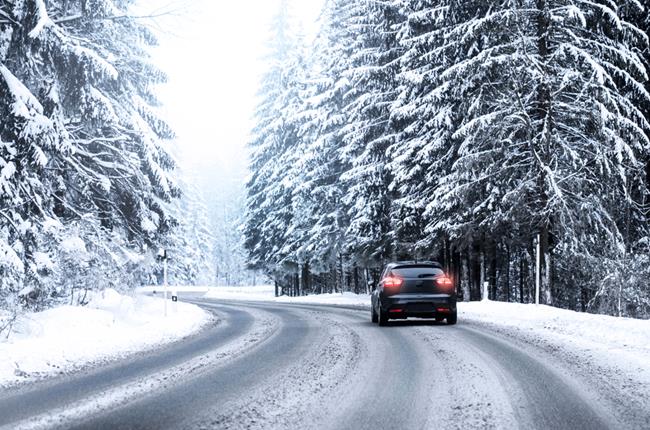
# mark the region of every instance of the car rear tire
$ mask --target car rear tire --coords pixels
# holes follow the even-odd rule
[[[378,309],[378,320],[379,326],[386,326],[388,322],[388,318],[381,309],[381,306],[379,306]]]
[[[446,319],[448,325],[455,325],[457,322],[457,314],[455,311],[453,314],[449,315]]]
[[[378,317],[376,312],[375,311],[374,307],[371,304],[371,319],[372,323],[377,323],[378,321]]]

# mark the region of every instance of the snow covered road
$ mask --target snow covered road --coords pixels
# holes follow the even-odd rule
[[[394,322],[384,329],[370,323],[368,311],[338,306],[307,304],[218,301],[194,296],[193,301],[216,315],[220,321],[186,341],[137,358],[70,377],[26,387],[0,395],[0,428],[103,428],[110,429],[208,428],[228,429],[251,428],[269,429],[316,428],[334,429],[431,428],[558,429],[649,428],[650,411],[642,409],[630,414],[616,402],[616,394],[573,371],[570,363],[561,363],[552,352],[503,332],[498,333],[483,324],[461,322],[456,326],[426,322]]]

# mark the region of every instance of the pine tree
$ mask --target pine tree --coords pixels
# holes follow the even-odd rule
[[[4,183],[9,192],[3,193],[1,210],[6,215],[0,226],[5,243],[23,263],[24,275],[15,285],[28,285],[24,299],[38,308],[50,300],[71,293],[60,289],[60,280],[73,269],[61,247],[66,243],[83,243],[93,267],[111,267],[121,261],[118,279],[132,285],[147,278],[150,266],[139,264],[136,271],[130,266],[141,262],[140,255],[155,249],[175,225],[166,208],[167,203],[180,194],[173,177],[174,163],[163,142],[174,134],[154,111],[158,103],[152,91],[153,84],[164,81],[164,74],[151,65],[147,49],[157,42],[145,25],[127,15],[131,2],[114,2],[110,0],[52,1],[35,0],[30,2],[4,1],[1,6],[0,36],[0,109],[3,118],[0,129]]]
[[[542,259],[543,298],[549,304],[629,315],[644,315],[649,302],[631,276],[647,259],[647,213],[650,142],[648,138],[648,16],[637,1],[575,3],[567,0],[487,1],[432,0],[375,2],[332,0],[325,4],[322,30],[309,56],[310,72],[293,82],[306,82],[305,90],[283,90],[272,102],[277,115],[265,117],[289,127],[277,128],[265,136],[275,136],[275,147],[266,145],[264,163],[252,166],[260,200],[249,200],[249,207],[260,208],[257,221],[250,219],[258,258],[276,270],[277,279],[319,291],[336,289],[357,279],[356,266],[380,265],[383,258],[440,257],[457,280],[469,281],[472,298],[480,298],[482,281],[489,280],[491,297],[511,299],[510,278],[519,279],[518,298],[524,302],[528,283],[533,284],[535,244],[539,237]]]
[[[342,202],[345,192],[341,177],[344,172],[349,169],[349,162],[344,153],[345,147],[343,128],[347,120],[345,111],[346,97],[352,90],[352,85],[346,73],[350,66],[350,59],[356,35],[352,20],[363,12],[362,3],[346,0],[330,0],[325,3],[321,19],[323,24],[315,43],[312,64],[311,92],[306,107],[308,120],[302,128],[302,134],[304,158],[301,169],[305,172],[303,176],[303,184],[300,188],[300,208],[308,213],[309,221],[303,246],[310,251],[311,269],[314,273],[326,275],[328,290],[334,291],[341,288],[341,263],[346,230],[349,222]]]
[[[562,270],[550,261],[552,249],[563,260],[596,257],[588,245],[592,241],[613,246],[598,250],[599,255],[616,252],[622,244],[615,203],[621,191],[629,198],[630,186],[639,182],[639,155],[647,149],[646,123],[634,101],[628,98],[627,89],[634,90],[639,99],[648,98],[641,84],[646,75],[637,54],[627,43],[634,29],[621,24],[617,11],[601,5],[587,4],[574,7],[565,2],[539,1],[518,10],[509,3],[479,4],[439,2],[440,8],[424,16],[437,16],[439,28],[421,40],[434,41],[435,50],[421,50],[428,57],[451,59],[449,64],[441,64],[435,75],[438,79],[429,93],[439,101],[432,120],[417,114],[418,122],[406,128],[422,130],[418,124],[434,124],[434,134],[452,124],[451,133],[444,133],[441,141],[416,135],[415,142],[426,142],[425,147],[415,152],[428,153],[431,159],[443,160],[447,167],[424,164],[424,170],[431,168],[439,174],[424,215],[428,224],[426,231],[438,238],[446,234],[451,238],[489,241],[486,235],[520,234],[512,225],[527,235],[532,230],[540,233],[545,263],[546,302],[552,302],[552,270]],[[457,125],[449,118],[439,118],[440,112],[463,112]],[[417,97],[416,101],[426,108],[425,99]],[[512,237],[523,244],[527,237]]]
[[[205,199],[195,184],[185,180],[181,181],[183,194],[181,199],[176,201],[174,217],[179,220],[179,225],[176,230],[176,234],[169,236],[164,245],[170,252],[168,271],[169,275],[169,281],[171,285],[213,285],[215,280],[215,268],[213,264],[214,247],[216,239],[208,219],[208,210],[205,204]],[[162,267],[158,267],[158,282],[162,281]]]
[[[349,169],[342,177],[346,193],[344,201],[349,219],[349,226],[346,232],[346,252],[354,262],[364,267],[380,268],[392,254],[391,225],[390,217],[391,197],[389,187],[392,177],[388,164],[390,160],[388,149],[395,141],[395,133],[390,124],[390,108],[396,97],[396,77],[400,71],[398,58],[402,55],[396,30],[403,20],[397,2],[378,3],[369,1],[356,2],[346,26],[356,35],[351,44],[350,64],[344,75],[350,82],[351,90],[345,95],[343,111],[348,119],[342,130],[344,145],[343,155],[350,160]]]
[[[298,126],[286,112],[295,98],[300,60],[300,50],[296,46],[296,41],[292,35],[288,1],[283,1],[277,15],[272,24],[272,42],[268,59],[269,65],[267,73],[263,76],[261,89],[258,95],[260,99],[255,115],[257,122],[250,145],[252,153],[251,158],[251,168],[252,174],[247,183],[247,206],[244,231],[245,245],[250,257],[250,269],[262,269],[271,272],[278,270],[286,253],[280,253],[286,241],[287,227],[292,223],[292,190],[293,184],[282,179],[290,169],[297,143]]]

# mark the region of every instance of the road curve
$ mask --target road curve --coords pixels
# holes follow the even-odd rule
[[[323,428],[328,429],[450,428],[465,429],[585,429],[634,428],[638,424],[618,421],[623,418],[604,405],[584,381],[573,379],[561,365],[554,364],[550,356],[474,324],[447,325],[421,321],[395,322],[382,329],[370,322],[369,311],[330,306],[212,301],[195,297],[193,301],[218,316],[221,321],[195,336],[166,348],[68,377],[63,377],[0,394],[0,428],[155,429]]]

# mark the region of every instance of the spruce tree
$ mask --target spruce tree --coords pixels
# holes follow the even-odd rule
[[[61,282],[74,270],[65,252],[65,243],[82,243],[94,267],[118,267],[123,286],[146,281],[152,267],[141,263],[141,257],[154,252],[175,224],[165,205],[180,194],[173,175],[174,163],[164,142],[174,135],[156,113],[157,101],[151,88],[165,79],[165,75],[151,64],[147,49],[156,43],[153,33],[142,23],[127,14],[131,2],[114,2],[110,0],[52,1],[35,0],[30,2],[6,1],[2,3],[3,18],[0,22],[0,88],[2,158],[7,186],[13,192],[2,195],[2,209],[5,216],[0,226],[4,241],[23,263],[23,275],[17,284],[28,286],[21,298],[28,306],[39,307],[58,297],[67,297],[70,292],[60,288]],[[88,279],[88,285],[106,286],[98,284]]]
[[[351,90],[345,95],[343,111],[348,118],[342,129],[344,146],[343,155],[350,160],[349,169],[342,176],[346,194],[344,198],[349,224],[346,234],[346,252],[354,262],[364,267],[380,268],[392,255],[391,223],[390,219],[391,199],[390,185],[392,174],[388,164],[391,160],[388,148],[395,143],[396,134],[390,123],[390,108],[396,97],[396,78],[400,71],[399,60],[401,53],[397,31],[402,19],[398,2],[377,3],[370,1],[355,2],[356,7],[349,16],[347,26],[356,35],[351,41],[350,63],[344,75],[349,79]]]
[[[283,179],[292,169],[291,161],[294,160],[299,125],[295,123],[291,107],[295,105],[295,100],[299,95],[297,91],[300,67],[300,53],[296,40],[292,34],[288,2],[283,0],[279,11],[272,24],[272,41],[268,58],[269,67],[263,78],[258,96],[260,100],[255,114],[256,124],[250,146],[252,154],[250,167],[252,172],[247,184],[247,204],[244,229],[245,245],[250,257],[250,269],[263,269],[270,273],[277,273],[289,251],[285,247],[287,228],[291,225],[293,216],[292,205],[292,192],[294,184]]]

